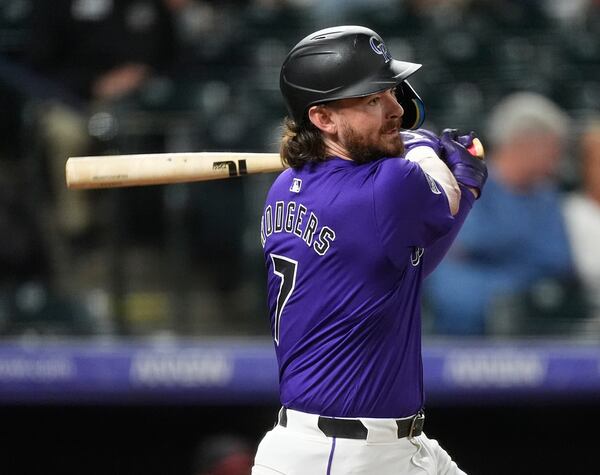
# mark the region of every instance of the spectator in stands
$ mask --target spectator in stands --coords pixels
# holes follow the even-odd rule
[[[597,0],[572,0],[568,1],[546,0],[538,0],[541,5],[548,15],[565,25],[577,25],[581,26],[591,19],[598,11],[600,4]]]
[[[228,434],[222,435],[212,436],[199,443],[193,455],[192,468],[192,475],[250,475],[254,457],[253,452],[247,442],[239,436]]]
[[[486,191],[469,217],[445,260],[426,282],[426,294],[433,316],[433,332],[445,334],[482,334],[487,332],[496,307],[503,297],[515,295],[525,291],[542,278],[567,278],[572,275],[571,253],[561,212],[557,174],[568,132],[569,118],[559,107],[545,97],[533,93],[519,92],[504,98],[491,113],[487,135],[489,178]]]
[[[600,248],[598,244],[600,240],[600,117],[596,117],[585,126],[580,139],[580,163],[581,188],[566,197],[563,209],[568,233],[573,251],[574,260],[576,269],[583,283],[589,302],[592,306],[594,317],[592,321],[596,329],[600,329]]]
[[[151,75],[169,64],[175,50],[174,37],[170,12],[162,0],[57,0],[53,1],[35,0],[33,6],[30,41],[26,60],[47,85],[47,100],[40,104],[37,125],[39,148],[45,156],[50,186],[50,204],[47,232],[55,236],[51,240],[54,266],[64,268],[55,270],[59,280],[72,265],[69,247],[59,246],[62,242],[75,242],[83,237],[88,237],[95,214],[91,208],[89,192],[71,192],[66,189],[64,181],[65,160],[70,156],[92,154],[94,145],[88,130],[88,119],[96,108],[116,105],[137,93]]]

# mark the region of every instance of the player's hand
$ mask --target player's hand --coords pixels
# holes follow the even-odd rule
[[[423,146],[433,149],[437,156],[441,158],[442,148],[439,137],[429,130],[423,129],[418,129],[414,130],[404,130],[400,132],[403,141],[407,152],[416,147]]]
[[[487,166],[484,160],[483,154],[483,150],[477,152],[474,142],[476,136],[474,132],[464,135],[459,135],[457,129],[445,129],[440,137],[440,143],[443,149],[443,158],[455,177],[458,183],[473,189],[477,191],[477,198],[479,198],[488,176]]]

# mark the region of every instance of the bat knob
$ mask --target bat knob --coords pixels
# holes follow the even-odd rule
[[[478,138],[475,137],[472,142],[472,143],[467,149],[472,155],[481,159],[483,159],[485,155],[485,151],[483,146],[481,142]]]

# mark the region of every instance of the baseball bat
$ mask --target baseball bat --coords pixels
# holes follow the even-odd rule
[[[278,153],[207,152],[191,152],[189,153],[168,153],[70,157],[66,163],[66,181],[68,189],[90,189],[169,184],[187,182],[212,180],[261,173],[278,172],[285,168]]]
[[[474,156],[480,158],[478,159],[483,159],[485,156],[485,151],[483,145],[480,140],[476,137],[475,137],[472,142],[471,146],[470,146],[466,149]]]
[[[220,179],[259,173],[279,172],[286,168],[277,153],[213,152],[191,152],[187,153],[165,153],[72,157],[66,161],[66,181],[68,189],[90,189],[169,184]],[[475,138],[468,151],[480,158],[484,158],[484,149],[479,139]]]

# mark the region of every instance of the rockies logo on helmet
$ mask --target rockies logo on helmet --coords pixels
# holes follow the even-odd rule
[[[392,59],[392,57],[387,48],[385,44],[375,37],[371,37],[369,42],[371,47],[375,53],[383,56],[386,64]]]

